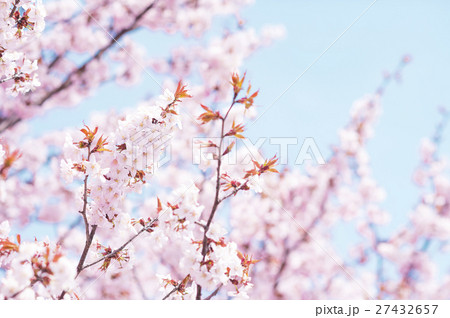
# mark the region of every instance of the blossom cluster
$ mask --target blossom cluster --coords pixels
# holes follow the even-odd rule
[[[155,273],[159,277],[165,299],[185,299],[192,298],[199,299],[203,291],[227,290],[229,296],[248,297],[247,292],[251,289],[250,267],[258,261],[249,256],[241,253],[235,243],[226,239],[227,230],[213,219],[218,205],[224,200],[240,191],[246,191],[251,189],[249,179],[270,172],[278,172],[273,167],[277,160],[271,159],[261,163],[253,160],[253,168],[244,172],[241,181],[231,180],[229,185],[224,184],[226,173],[216,175],[216,198],[209,216],[204,206],[198,203],[200,190],[193,184],[187,188],[176,190],[164,205],[158,197],[156,209],[146,206],[142,210],[140,218],[127,219],[134,228],[135,237],[143,233],[143,240],[150,242],[152,247],[145,248],[146,253],[164,253],[164,267],[177,268],[176,273],[161,274],[164,269]],[[117,234],[109,240],[111,245],[96,244],[97,252],[88,260],[97,265],[96,258],[103,262],[99,269],[116,271],[123,268],[131,259],[130,254],[135,255],[139,243],[133,241],[133,245],[119,246],[124,242],[117,239]],[[250,93],[250,86],[245,96],[239,98],[245,76],[241,77],[234,73],[232,81],[234,99],[229,109],[223,116],[216,110],[216,116],[208,116],[213,111],[205,106],[201,106],[206,112],[198,117],[206,124],[219,120],[225,125],[228,114],[235,105],[242,104],[244,110],[252,107],[257,92]],[[214,145],[216,156],[215,160],[219,170],[223,159],[227,156],[233,146],[223,147],[224,138],[238,135],[244,131],[243,126],[233,123],[229,132],[222,132],[220,145]],[[89,140],[77,143],[78,147],[89,148]],[[176,100],[183,90],[179,83],[175,96]],[[85,128],[83,133],[96,135],[97,131],[91,132]],[[109,172],[102,172],[101,175],[108,179]],[[146,130],[146,125],[138,125],[141,129]],[[114,225],[116,230],[122,225]],[[121,150],[129,147],[117,147]],[[147,213],[151,209],[155,213]],[[63,165],[68,165],[64,160]],[[224,196],[219,199],[219,194]],[[78,165],[74,165],[75,171]],[[106,219],[110,221],[109,215]]]
[[[338,131],[338,138],[325,165],[307,166],[300,170],[276,166],[277,158],[270,155],[267,160],[255,149],[238,148],[237,140],[245,140],[246,124],[258,114],[254,103],[259,94],[238,74],[249,55],[284,35],[281,27],[269,27],[257,32],[247,26],[240,16],[241,7],[251,1],[104,1],[46,1],[46,11],[39,0],[0,0],[0,134],[0,266],[3,271],[0,283],[0,297],[10,299],[138,299],[183,299],[242,298],[263,299],[382,298],[449,298],[450,275],[440,273],[432,252],[449,253],[450,184],[447,164],[439,155],[439,136],[424,140],[420,148],[420,162],[412,177],[421,193],[404,226],[391,230],[389,214],[383,204],[387,194],[374,178],[367,144],[374,135],[376,122],[382,111],[381,99],[385,87],[354,102],[348,123]],[[136,109],[98,113],[80,130],[68,129],[30,136],[26,120],[56,107],[76,106],[106,83],[130,86],[139,83],[145,72],[163,78],[163,96],[142,102]],[[200,38],[175,47],[165,56],[150,56],[139,39],[150,31]],[[57,236],[25,242],[11,233],[34,222],[50,223],[56,230]],[[334,242],[342,228],[355,237],[345,254]],[[228,21],[219,36],[209,34],[217,16],[224,16]],[[184,86],[173,84],[173,78],[188,80],[190,99]],[[170,164],[163,164],[170,146]],[[237,163],[228,159],[237,152]],[[198,165],[192,165],[192,159],[201,159]],[[45,10],[47,27],[43,33]],[[139,36],[129,36],[135,30]]]
[[[199,36],[206,32],[216,15],[235,15],[245,2],[239,1],[204,1],[196,3],[137,2],[115,3],[94,0],[84,4],[88,16],[74,2],[58,1],[46,3],[48,28],[41,38],[37,37],[43,26],[42,20],[34,20],[44,15],[40,2],[35,1],[36,10],[17,9],[16,17],[27,27],[21,28],[20,39],[27,39],[27,46],[20,46],[21,54],[31,59],[23,65],[18,64],[22,70],[38,74],[42,86],[31,93],[8,99],[2,105],[0,120],[5,163],[2,169],[2,181],[1,219],[17,220],[22,224],[27,224],[36,216],[42,221],[56,224],[59,232],[58,247],[71,254],[83,254],[85,238],[77,223],[68,226],[65,218],[81,215],[87,225],[84,229],[95,238],[88,247],[84,265],[89,265],[97,261],[96,266],[71,266],[81,289],[100,268],[110,280],[92,288],[86,295],[72,292],[73,285],[59,286],[59,296],[55,290],[45,295],[36,293],[39,284],[28,287],[18,291],[15,298],[28,297],[87,297],[134,297],[135,291],[125,290],[130,284],[120,284],[149,260],[150,255],[158,255],[154,260],[161,258],[162,246],[167,250],[173,247],[175,258],[167,261],[173,278],[180,285],[170,297],[185,297],[185,289],[191,288],[195,299],[202,284],[204,298],[210,289],[224,287],[227,291],[244,296],[250,287],[250,268],[256,261],[239,251],[239,246],[226,238],[226,229],[214,220],[205,229],[212,202],[197,203],[206,197],[209,185],[196,194],[187,195],[175,194],[161,206],[163,210],[149,220],[149,210],[138,209],[144,220],[132,217],[134,210],[131,195],[166,182],[167,178],[149,181],[159,168],[159,158],[169,143],[187,146],[194,132],[186,116],[181,116],[177,103],[188,95],[180,85],[172,95],[167,89],[161,98],[142,103],[137,110],[121,115],[102,116],[77,132],[67,128],[65,133],[52,133],[36,138],[19,139],[26,131],[24,120],[57,105],[73,105],[87,96],[102,83],[112,78],[123,84],[132,85],[142,72],[142,66],[156,67],[154,60],[149,61],[136,42],[124,35],[123,44],[112,41],[100,26],[113,22],[109,32],[120,37],[137,28],[161,29],[167,32],[181,31],[188,36]],[[201,46],[191,50],[192,69],[198,61],[202,66],[205,80],[212,76],[211,86],[198,85],[191,88],[197,98],[209,102],[214,95],[224,101],[228,99],[230,67],[235,71],[251,53],[278,35],[264,30],[261,40],[254,31],[243,29],[243,22],[239,20],[239,30],[233,34],[213,40],[205,54],[201,54]],[[231,125],[231,119],[238,119],[240,111],[233,109],[225,126],[227,130],[239,132],[243,125]],[[120,247],[130,236],[139,234],[143,230],[149,239],[136,240],[119,251]],[[218,58],[217,49],[228,50],[229,65],[224,65]],[[73,62],[71,53],[92,55],[85,63]],[[169,267],[163,266],[152,275],[149,266],[142,274],[156,279],[156,274],[168,272]],[[198,104],[188,100],[183,105],[187,112],[197,113]],[[259,174],[251,166],[238,173],[244,184],[246,173]],[[202,134],[217,127],[216,122],[200,127]],[[190,181],[198,179],[195,171],[183,174]],[[177,174],[173,181],[178,183],[182,174],[177,168],[170,166]],[[174,156],[177,161],[189,153],[175,151]],[[20,145],[20,153],[9,149],[7,144]],[[220,188],[226,177],[226,173],[217,175]],[[211,95],[208,91],[215,85],[222,87]],[[221,156],[227,156],[227,150],[223,147],[217,152]],[[109,67],[109,57],[120,67]],[[181,126],[189,131],[178,135]],[[189,247],[178,248],[185,240]],[[219,193],[226,196],[231,188]],[[49,249],[56,254],[56,244]],[[30,41],[34,33],[38,41]],[[1,293],[7,298],[15,294]],[[172,73],[171,64],[165,71]],[[141,248],[150,243],[153,248]],[[144,262],[135,262],[140,256]],[[39,246],[48,244],[36,241]],[[106,288],[114,284],[116,289]],[[239,187],[243,191],[251,188]],[[156,280],[154,286],[161,286]]]
[[[175,288],[175,292],[170,295],[170,299],[196,299],[198,284],[210,291],[222,286],[229,291],[230,296],[247,297],[246,291],[251,287],[249,272],[249,267],[254,262],[246,258],[239,252],[236,244],[226,239],[226,230],[219,222],[213,222],[207,234],[209,245],[207,253],[203,256],[202,251],[203,237],[202,233],[205,223],[201,218],[204,207],[198,204],[199,189],[193,186],[179,194],[181,190],[175,193],[180,199],[176,202],[160,205],[156,217],[159,221],[150,228],[146,240],[158,245],[158,249],[163,250],[166,256],[183,275],[189,275],[189,279],[185,281],[184,289],[177,288],[182,282],[171,278],[173,274],[169,273],[165,275],[158,274],[161,282],[161,290],[165,296]],[[141,219],[137,223],[144,226],[145,221]]]
[[[119,217],[124,209],[124,199],[129,192],[139,192],[142,186],[155,171],[158,167],[158,160],[170,141],[173,131],[181,126],[178,119],[177,104],[181,98],[189,97],[180,82],[174,96],[168,89],[153,105],[143,104],[135,112],[127,115],[124,119],[117,122],[116,129],[107,137],[98,134],[98,127],[92,130],[87,126],[80,130],[84,138],[78,141],[73,141],[72,137],[68,134],[64,148],[65,158],[61,163],[63,174],[67,181],[72,182],[74,177],[85,181],[82,189],[88,217],[91,224],[104,225],[105,221],[114,224],[115,218]]]
[[[0,224],[0,263],[6,270],[5,276],[1,279],[0,298],[5,299],[13,298],[22,299],[34,299],[38,298],[49,299],[54,299],[58,298],[62,290],[72,292],[75,285],[75,267],[73,263],[70,259],[63,255],[59,246],[49,242],[22,242],[20,236],[17,236],[17,242],[8,236],[10,230],[8,221],[5,221]]]
[[[0,6],[0,83],[8,83],[7,92],[15,97],[20,93],[25,93],[40,85],[36,71],[38,67],[38,59],[29,59],[24,52],[24,46],[31,45],[30,43],[40,36],[45,26],[44,18],[45,16],[45,10],[42,4],[41,0],[1,0]]]

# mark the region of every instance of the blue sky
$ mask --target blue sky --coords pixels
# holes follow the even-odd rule
[[[405,216],[416,200],[416,190],[411,184],[411,175],[417,163],[417,152],[420,139],[425,136],[430,136],[439,120],[437,105],[449,105],[448,75],[450,70],[449,56],[450,42],[448,35],[450,21],[446,13],[450,8],[450,3],[443,1],[392,1],[378,0],[371,8],[255,125],[249,133],[257,135],[261,134],[304,137],[313,136],[320,148],[326,150],[329,144],[337,140],[336,130],[347,122],[349,109],[354,99],[374,91],[380,82],[383,70],[393,70],[403,55],[410,54],[414,60],[404,71],[402,84],[391,84],[383,98],[384,112],[376,128],[376,134],[369,146],[375,178],[386,188],[388,195],[386,206],[392,212],[395,220]],[[283,1],[283,4],[261,1],[248,11],[249,20],[256,25],[271,22],[285,24],[287,31],[287,39],[254,57],[248,64],[250,75],[256,87],[261,87],[261,99],[270,105],[284,89],[366,9],[374,1]],[[444,134],[443,154],[447,145]]]
[[[432,134],[439,119],[437,106],[450,104],[450,91],[448,87],[450,37],[448,35],[450,28],[450,1],[399,0],[395,1],[378,0],[362,18],[341,37],[332,48],[251,127],[247,134],[252,139],[260,137],[313,137],[325,156],[328,151],[329,145],[337,141],[337,130],[347,122],[349,110],[356,99],[375,90],[381,81],[383,71],[392,71],[405,54],[412,55],[412,63],[404,70],[402,83],[390,85],[383,99],[384,112],[376,128],[375,138],[370,141],[369,147],[375,179],[387,190],[388,196],[384,207],[390,211],[396,226],[404,221],[417,199],[417,189],[411,184],[411,175],[417,164],[418,147],[421,138]],[[259,1],[244,10],[243,15],[249,25],[258,29],[267,24],[283,24],[287,30],[286,38],[260,51],[248,60],[244,67],[254,87],[261,89],[257,104],[268,107],[374,0],[326,1],[287,0],[282,1]],[[92,110],[103,110],[113,107],[131,106],[145,96],[159,93],[159,87],[145,75],[141,84],[130,89],[108,84],[77,108],[57,110],[33,121],[33,132],[37,133],[54,128],[61,128],[68,125],[79,126]],[[150,53],[163,54],[181,42],[187,43],[180,34],[168,38],[160,33],[149,35],[141,33],[134,35],[136,39],[142,39]],[[448,136],[450,131],[445,131],[442,154],[448,155]],[[269,155],[277,151],[276,147],[266,144],[263,149]]]

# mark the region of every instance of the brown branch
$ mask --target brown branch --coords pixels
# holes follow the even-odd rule
[[[1,133],[13,127],[22,120],[19,118],[14,118],[2,117],[4,118],[0,118],[0,124],[7,123],[3,125],[4,126],[0,128],[0,133]]]
[[[75,228],[81,223],[82,219],[83,218],[77,218],[77,220],[71,224],[64,234],[58,239],[57,244],[57,245],[61,245],[63,244],[65,240],[74,228]]]
[[[0,80],[0,84],[2,84],[11,80],[14,80],[15,79],[14,75],[13,77],[8,77]]]
[[[223,201],[227,199],[232,196],[235,196],[239,191],[244,189],[245,188],[246,188],[248,181],[248,179],[246,182],[239,187],[233,190],[232,192],[220,199],[219,200],[219,204]]]
[[[38,103],[39,106],[42,106],[45,102],[56,94],[62,91],[71,85],[72,85],[74,76],[79,75],[85,72],[87,68],[92,62],[101,58],[107,50],[108,50],[112,47],[125,35],[131,31],[136,29],[140,21],[145,15],[146,13],[154,7],[157,2],[156,0],[146,7],[136,16],[134,21],[127,27],[118,32],[114,38],[113,36],[109,43],[102,48],[96,52],[96,54],[89,59],[82,65],[77,69],[71,72],[63,82],[57,87],[45,95]]]
[[[286,267],[289,256],[291,252],[291,248],[288,247],[286,242],[284,248],[284,249],[282,257],[282,261],[280,266],[275,276],[274,283],[272,287],[274,294],[278,296],[279,295],[278,288],[280,281],[282,275]],[[302,242],[305,238],[305,234],[302,238]]]
[[[223,284],[221,284],[207,297],[203,299],[206,300],[210,300],[217,295],[220,290],[223,286]]]
[[[155,222],[159,221],[159,216],[165,213],[170,208],[167,208],[154,219],[146,225],[120,247],[106,255],[91,263],[87,265],[83,266],[84,261],[79,263],[77,269],[77,276],[85,269],[95,265],[99,263],[104,260],[111,258],[115,256],[120,252],[129,244],[142,234],[152,228]],[[87,181],[88,175],[85,179],[84,204],[82,214],[85,221],[85,225],[88,226],[88,222],[86,216],[87,194]],[[92,226],[92,232],[90,233],[86,229],[86,234],[87,236],[92,234],[92,239],[95,232],[96,226]],[[167,106],[169,107],[174,104],[177,100],[176,99]],[[90,146],[88,146],[88,152],[90,155]],[[87,160],[89,161],[89,155]]]
[[[85,261],[97,229],[97,225],[90,226],[87,217],[87,212],[86,214],[87,209],[88,199],[88,175],[86,175],[84,179],[83,205],[83,207],[80,213],[82,216],[84,221],[86,238],[85,245],[77,266],[77,273],[76,278],[82,270]],[[91,146],[90,143],[87,147],[88,152],[87,161],[91,160],[90,159],[91,153]]]
[[[10,77],[7,77],[0,80],[0,84],[2,84],[9,81],[14,80],[14,81],[21,80],[24,76],[25,74],[22,72],[18,72],[16,73]]]
[[[165,300],[169,298],[174,292],[178,291],[182,294],[180,295],[184,295],[186,294],[185,291],[186,286],[189,282],[191,279],[191,275],[189,274],[179,283],[165,296],[164,296],[162,300]]]
[[[169,297],[179,289],[181,285],[181,283],[180,283],[172,289],[169,293],[162,298],[162,300],[167,300],[168,296]]]
[[[202,290],[202,289],[201,285],[197,285],[196,298],[196,300],[201,300]]]
[[[91,230],[85,243],[85,247],[84,248],[78,264],[77,267],[77,277],[79,274],[83,269],[83,265],[86,259],[88,252],[93,240],[97,227],[97,225],[93,225]]]
[[[334,187],[334,183],[331,178],[321,203],[320,208],[320,213],[316,215],[316,216],[309,225],[304,231],[302,236],[297,242],[294,246],[289,247],[286,239],[284,245],[284,249],[281,263],[280,267],[275,276],[274,281],[272,288],[274,293],[277,297],[282,295],[278,292],[278,287],[283,273],[286,268],[289,257],[291,252],[297,248],[298,246],[306,241],[308,237],[310,232],[314,229],[320,220],[324,215],[326,211],[325,209],[325,205],[328,200],[329,194],[330,189]]]
[[[207,234],[216,212],[219,205],[223,200],[219,199],[220,190],[221,186],[220,182],[221,178],[222,151],[223,142],[225,137],[225,122],[232,108],[236,102],[237,94],[235,94],[232,103],[228,109],[224,117],[219,119],[223,120],[222,121],[221,128],[221,133],[220,142],[218,148],[218,159],[216,174],[216,185],[214,202],[208,219],[206,224],[204,227],[204,232],[202,244],[202,261],[204,261],[206,257],[208,251],[209,245],[208,241]],[[201,301],[201,293],[202,289],[201,285],[198,285],[196,299]]]
[[[34,281],[32,282],[28,285],[23,288],[15,293],[9,297],[7,298],[10,299],[14,298],[16,297],[26,290],[28,288],[32,288],[37,281]]]
[[[62,300],[66,294],[67,293],[64,289],[60,295],[59,297],[58,295],[58,300]]]
[[[101,262],[106,259],[114,257],[117,253],[121,252],[124,248],[139,236],[143,233],[150,229],[155,222],[158,221],[158,217],[157,217],[147,225],[141,229],[138,233],[133,236],[121,246],[115,250],[108,254],[91,263],[87,265],[83,266],[80,272],[85,269],[95,265]]]
[[[133,22],[127,27],[118,32],[115,37],[111,39],[109,43],[99,50],[90,58],[78,68],[71,72],[61,84],[47,93],[41,100],[34,104],[31,100],[24,102],[28,105],[36,104],[37,106],[41,106],[51,98],[55,95],[69,87],[73,84],[74,76],[79,75],[85,72],[88,66],[94,61],[99,59],[123,37],[123,36],[137,28],[139,23],[148,11],[150,11],[156,4],[158,0],[155,0],[141,11],[135,18]],[[22,118],[0,118],[0,123],[7,122],[4,126],[0,128],[0,133],[1,133],[11,128],[20,122]],[[59,56],[50,63],[49,68],[52,68],[57,61],[59,60]]]
[[[89,228],[89,225],[86,213],[87,209],[87,205],[88,189],[87,185],[88,177],[87,175],[84,180],[84,184],[83,203],[83,208],[80,212],[82,215],[84,221],[86,234],[86,238],[87,240],[90,235]],[[88,161],[89,161],[90,153],[90,147],[88,147],[88,150],[89,154],[87,160]]]
[[[61,55],[58,55],[51,61],[47,67],[47,71],[51,70],[63,57],[64,54],[59,54]]]
[[[20,2],[20,0],[16,0],[14,4],[13,2],[13,7],[10,13],[9,17],[12,18],[14,15]]]

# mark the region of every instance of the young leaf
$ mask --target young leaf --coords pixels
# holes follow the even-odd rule
[[[223,156],[224,156],[229,153],[230,153],[235,144],[235,141],[234,141],[229,145],[227,146],[229,147],[227,147],[222,155]]]

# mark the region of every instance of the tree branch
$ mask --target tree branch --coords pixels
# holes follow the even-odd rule
[[[162,300],[167,300],[167,298],[168,298],[180,288],[181,284],[181,283],[179,284],[172,289],[167,295],[162,298]]]
[[[9,297],[8,298],[8,299],[12,299],[16,297],[26,290],[28,288],[32,288],[37,281],[34,281],[32,282],[28,285],[23,288],[15,293]]]
[[[216,212],[219,205],[223,200],[219,199],[220,190],[221,186],[220,182],[221,176],[222,152],[222,148],[225,135],[224,129],[225,127],[225,122],[232,108],[236,102],[237,94],[235,93],[232,103],[228,109],[225,116],[222,118],[220,142],[218,148],[218,159],[216,174],[216,185],[214,202],[208,219],[206,224],[204,227],[204,232],[202,246],[202,261],[204,261],[208,251],[209,245],[208,241],[207,234]],[[201,295],[202,287],[198,284],[196,299],[201,301]]]
[[[77,220],[71,224],[65,233],[58,239],[57,244],[58,245],[62,245],[65,240],[73,229],[77,227],[81,222],[84,219],[82,218],[77,218]]]
[[[280,295],[278,288],[281,278],[283,273],[286,268],[290,253],[294,250],[308,238],[309,234],[315,227],[326,212],[325,205],[328,200],[330,190],[334,185],[331,178],[328,183],[328,187],[326,190],[320,206],[320,211],[304,231],[302,236],[297,243],[290,247],[286,245],[288,244],[287,240],[285,241],[285,245],[282,257],[282,261],[280,267],[275,276],[274,282],[272,288],[275,295]]]
[[[147,225],[141,229],[138,233],[133,236],[121,246],[115,250],[108,254],[91,263],[87,265],[83,266],[80,272],[87,268],[88,268],[97,264],[101,262],[106,259],[114,257],[117,253],[121,252],[125,247],[133,241],[139,236],[143,233],[150,229],[155,222],[158,221],[158,217],[157,217]]]
[[[133,22],[127,27],[119,31],[114,38],[111,39],[109,43],[99,50],[90,58],[86,61],[78,68],[71,72],[61,84],[47,93],[42,99],[35,103],[30,100],[24,102],[29,105],[33,105],[41,106],[55,95],[69,87],[73,84],[74,76],[84,73],[89,65],[94,61],[99,59],[123,37],[123,36],[137,28],[139,23],[148,11],[150,11],[156,4],[158,0],[155,0],[141,11],[135,18]],[[12,117],[10,118],[0,118],[0,123],[5,123],[3,127],[0,128],[0,133],[4,132],[19,123],[23,119]],[[52,68],[60,58],[58,55],[50,64],[48,68]]]
[[[203,299],[206,300],[210,300],[217,295],[220,290],[223,286],[223,284],[221,284],[207,297]]]
[[[79,262],[77,266],[77,277],[82,270],[84,269],[83,266],[83,265],[85,261],[90,247],[94,238],[97,227],[97,225],[93,225],[91,230],[86,241],[84,249],[80,258]]]
[[[236,195],[239,191],[245,188],[246,188],[248,181],[248,179],[246,182],[239,187],[233,190],[232,192],[220,199],[219,200],[219,204],[223,201],[227,199],[232,196]]]
[[[0,79],[0,84],[2,84],[6,82],[14,79],[16,77],[6,77],[8,78]]]
[[[87,211],[88,197],[88,175],[86,175],[84,179],[83,205],[82,211],[80,211],[84,221],[85,227],[85,232],[86,238],[85,245],[77,266],[77,273],[76,278],[82,270],[85,261],[90,247],[94,238],[97,227],[97,225],[93,225],[90,230],[90,225],[88,221],[86,211]],[[90,143],[87,147],[88,152],[87,161],[91,160],[90,159],[91,153],[91,148]]]
[[[115,37],[112,38],[109,43],[102,48],[96,52],[96,54],[89,59],[82,65],[77,69],[71,72],[63,82],[57,87],[45,95],[38,103],[39,106],[41,106],[49,99],[66,88],[72,85],[74,76],[84,73],[89,65],[94,61],[100,59],[104,54],[107,51],[117,43],[123,36],[137,28],[138,24],[148,11],[152,9],[156,4],[158,0],[155,0],[141,11],[135,18],[135,20],[127,27],[118,32]]]

